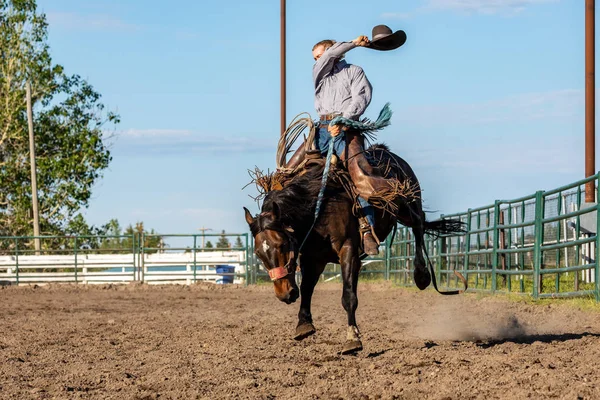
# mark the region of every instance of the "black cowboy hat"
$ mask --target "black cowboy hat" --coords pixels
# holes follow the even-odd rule
[[[387,51],[396,49],[403,45],[406,41],[407,36],[404,31],[400,30],[393,32],[388,26],[384,25],[378,25],[373,28],[372,33],[372,37],[368,46],[368,47],[376,50]]]

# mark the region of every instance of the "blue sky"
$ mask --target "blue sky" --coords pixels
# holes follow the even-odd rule
[[[515,198],[543,189],[550,189],[584,177],[584,1],[563,0],[485,0],[343,1],[287,0],[288,120],[305,111],[315,117],[311,77],[313,44],[322,39],[350,40],[361,34],[370,35],[372,27],[381,23],[407,32],[407,44],[392,53],[359,48],[347,53],[347,60],[363,67],[374,88],[373,100],[365,115],[374,118],[385,103],[390,102],[394,111],[392,126],[379,133],[379,138],[410,163],[421,181],[425,207],[432,212],[430,218],[492,203],[497,198]],[[162,233],[197,233],[202,226],[218,231],[247,232],[242,206],[258,212],[254,188],[241,189],[249,182],[248,168],[274,169],[279,125],[279,0],[236,1],[74,0],[39,0],[39,9],[48,15],[50,44],[54,61],[65,66],[68,72],[82,75],[101,93],[104,104],[121,115],[122,121],[112,141],[113,162],[96,187],[85,217],[96,225],[117,217],[123,226],[140,221]]]

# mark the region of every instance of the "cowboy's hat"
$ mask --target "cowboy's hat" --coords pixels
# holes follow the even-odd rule
[[[388,26],[384,25],[378,25],[373,28],[372,33],[372,37],[368,46],[368,47],[376,50],[387,51],[392,50],[398,48],[404,44],[407,37],[404,31],[400,30],[393,32]]]

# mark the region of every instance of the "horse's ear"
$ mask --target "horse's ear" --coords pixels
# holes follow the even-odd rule
[[[250,212],[247,208],[243,207],[245,211],[245,218],[248,224],[250,225],[254,222],[254,218],[253,218],[251,213]]]
[[[281,211],[277,203],[273,203],[272,212],[274,215],[276,220],[279,220],[281,216]]]

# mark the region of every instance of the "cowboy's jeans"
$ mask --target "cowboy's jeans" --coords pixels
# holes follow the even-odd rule
[[[328,125],[320,124],[319,128],[316,132],[315,137],[315,144],[321,153],[324,158],[327,154],[331,139],[334,140],[333,151],[338,157],[342,157],[345,149],[346,143],[346,136],[343,131],[337,136],[333,138],[327,129]]]
[[[359,196],[358,199],[366,218],[370,225],[373,227],[375,226],[374,215],[374,211],[373,206],[364,199],[363,198]]]
[[[333,138],[327,129],[327,124],[320,124],[319,128],[316,132],[315,137],[315,144],[324,158],[327,154],[329,146],[331,140],[334,140],[333,151],[334,154],[341,158],[345,150],[346,144],[346,135],[343,131],[337,136]],[[360,196],[358,198],[359,202],[367,220],[372,227],[375,226],[373,206]]]

